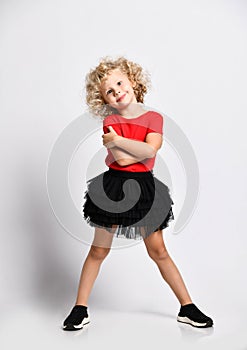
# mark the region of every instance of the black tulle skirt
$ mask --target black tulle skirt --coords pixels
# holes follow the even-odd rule
[[[87,181],[87,189],[84,196],[83,213],[84,218],[90,226],[95,227],[103,228],[117,237],[122,237],[136,239],[142,239],[147,237],[153,232],[164,229],[169,226],[169,222],[175,218],[172,209],[173,201],[170,195],[169,188],[161,181],[154,176],[153,170],[145,172],[136,172],[122,171],[109,168],[110,169]]]

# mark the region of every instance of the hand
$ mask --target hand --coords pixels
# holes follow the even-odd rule
[[[113,126],[108,126],[108,129],[111,131],[107,133],[102,135],[103,141],[103,145],[107,148],[111,148],[115,146],[115,143],[113,142],[117,141],[115,140],[122,137],[118,135],[112,127]]]

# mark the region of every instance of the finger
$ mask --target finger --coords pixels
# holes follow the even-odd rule
[[[115,130],[111,127],[113,126],[108,126],[108,129],[112,132],[116,134]]]

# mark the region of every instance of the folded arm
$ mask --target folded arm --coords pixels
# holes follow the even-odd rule
[[[144,160],[147,157],[137,157],[128,152],[127,152],[122,149],[118,147],[114,146],[115,147],[110,148],[110,150],[112,153],[115,160],[119,165],[124,166],[136,163]]]
[[[133,164],[141,161],[148,158],[153,158],[162,145],[163,139],[162,135],[158,133],[149,133],[146,137],[145,141],[138,141],[123,137],[119,136],[114,140],[112,145],[115,145],[111,148],[110,148],[114,157],[118,163],[123,166]]]
[[[128,152],[137,157],[146,158],[151,158],[155,155],[155,151],[153,147],[147,143],[142,141],[139,141],[127,138],[120,136],[118,136],[113,142],[114,146],[118,147]]]
[[[138,162],[147,158],[153,158],[156,154],[158,150],[161,146],[163,141],[163,137],[160,133],[152,132],[147,134],[144,141],[135,140],[118,135],[112,127],[108,126],[110,132],[102,135],[103,143],[107,148],[111,149],[113,155],[117,162],[121,165],[125,165],[132,164]]]

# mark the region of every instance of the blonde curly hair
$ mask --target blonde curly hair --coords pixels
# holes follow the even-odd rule
[[[149,72],[143,70],[143,69],[140,65],[129,60],[122,56],[117,57],[114,61],[110,56],[106,56],[101,58],[100,62],[96,68],[90,70],[86,77],[85,81],[86,97],[86,103],[89,108],[89,112],[103,119],[108,115],[117,113],[117,110],[110,106],[106,104],[100,91],[100,86],[103,80],[107,77],[109,73],[115,69],[119,69],[123,74],[126,74],[129,80],[136,83],[133,88],[136,98],[137,102],[144,103],[144,96],[151,85],[151,81]]]

